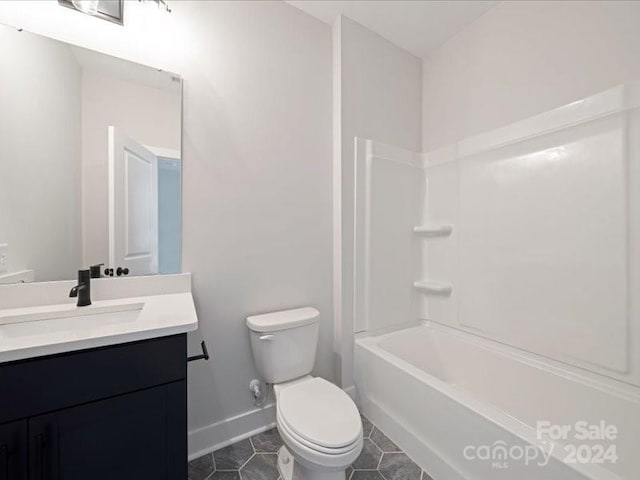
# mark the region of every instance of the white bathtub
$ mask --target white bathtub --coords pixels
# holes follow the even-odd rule
[[[605,382],[561,368],[505,346],[438,324],[424,323],[387,334],[357,338],[355,350],[355,382],[364,412],[437,480],[586,480],[636,480],[640,478],[640,395],[635,387]],[[538,421],[567,427],[564,437],[554,441],[546,429],[538,439]],[[606,426],[596,432],[607,436],[592,440],[576,438],[584,426],[600,425],[603,420]],[[614,450],[618,458],[612,463]]]

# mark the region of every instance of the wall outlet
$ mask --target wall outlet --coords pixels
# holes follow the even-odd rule
[[[8,270],[8,244],[4,243],[5,244],[0,244],[0,273],[6,273]]]

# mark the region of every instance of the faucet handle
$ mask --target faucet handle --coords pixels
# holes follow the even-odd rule
[[[101,276],[101,267],[105,264],[103,263],[102,263],[90,266],[90,277],[93,278],[100,278]]]

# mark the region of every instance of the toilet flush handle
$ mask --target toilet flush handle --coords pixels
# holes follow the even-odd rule
[[[263,341],[271,340],[274,336],[275,335],[266,334],[268,335],[263,335],[259,336],[259,339]]]

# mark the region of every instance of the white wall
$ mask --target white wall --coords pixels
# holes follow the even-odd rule
[[[353,306],[354,138],[361,137],[413,151],[420,151],[421,140],[421,60],[348,18],[340,17],[333,26],[334,45],[334,165],[341,178],[336,178],[333,185],[341,185],[341,192],[334,192],[334,242],[335,248],[334,265],[335,273],[334,282],[336,317],[336,325],[341,329],[336,336],[336,349],[339,353],[338,366],[342,386],[346,388],[353,384]]]
[[[316,306],[322,314],[320,337],[315,373],[332,380],[331,195],[331,35],[329,27],[287,4],[266,2],[196,3],[183,6],[191,34],[200,39],[198,59],[185,69],[184,204],[183,269],[193,272],[198,313],[201,319],[200,331],[208,343],[213,361],[192,366],[190,390],[190,425],[196,429],[245,412],[252,407],[247,383],[255,374],[245,322],[246,315],[308,305]],[[211,439],[216,437],[215,431],[228,427],[210,428]]]
[[[501,3],[489,11],[435,52],[424,64],[423,101],[423,151],[431,150],[479,133],[490,130],[599,92],[640,77],[640,3],[605,1],[561,1],[555,2],[517,1]]]
[[[82,202],[83,230],[82,234],[84,258],[83,262],[86,267],[93,264],[108,263],[108,126],[115,126],[124,133],[144,145],[159,147],[180,151],[181,121],[181,97],[179,89],[169,91],[123,80],[110,75],[83,69],[81,82],[82,102]]]
[[[81,261],[80,173],[80,68],[68,46],[59,44],[0,25],[0,165],[0,243],[9,243],[9,271],[34,269],[36,281],[75,278]]]
[[[315,373],[332,379],[332,353],[331,144],[331,28],[283,2],[184,2],[172,2],[169,16],[137,2],[125,2],[125,28],[82,15],[51,2],[0,2],[0,21],[133,60],[180,73],[184,76],[183,172],[184,176],[183,270],[192,272],[200,330],[191,337],[190,348],[196,352],[201,335],[207,342],[212,359],[189,367],[189,429],[201,429],[191,439],[191,452],[262,426],[274,417],[249,414],[253,406],[247,385],[255,375],[244,318],[254,313],[305,305],[315,305],[323,314]],[[224,420],[239,415],[234,422]]]

